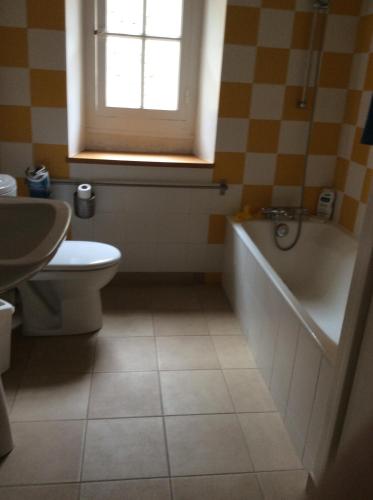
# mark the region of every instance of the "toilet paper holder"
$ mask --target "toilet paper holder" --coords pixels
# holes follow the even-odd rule
[[[79,197],[77,192],[74,193],[74,207],[75,215],[80,218],[85,219],[92,218],[95,214],[95,194],[92,190],[91,197],[87,199],[83,199]]]

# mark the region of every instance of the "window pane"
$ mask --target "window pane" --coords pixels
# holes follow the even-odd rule
[[[106,0],[106,28],[108,32],[115,33],[119,33],[135,35],[139,35],[143,34],[143,0]]]
[[[108,36],[106,43],[106,106],[113,107],[141,108],[141,75],[142,53],[142,41],[138,39],[119,37],[112,37]]]
[[[146,27],[145,31],[148,36],[157,36],[175,38],[181,37],[182,23],[182,14],[183,0],[147,0],[146,15]]]
[[[176,110],[178,108],[179,86],[180,43],[179,41],[146,40],[145,45],[144,89],[144,107],[150,109]]]

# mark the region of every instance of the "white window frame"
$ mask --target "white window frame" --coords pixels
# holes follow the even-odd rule
[[[116,150],[163,151],[184,153],[193,150],[195,120],[198,97],[199,64],[203,8],[204,0],[184,0],[180,62],[179,108],[175,111],[105,107],[105,35],[99,35],[105,32],[105,0],[85,0],[85,14],[86,24],[85,29],[86,51],[85,83],[86,97],[86,143],[89,148],[95,148]]]

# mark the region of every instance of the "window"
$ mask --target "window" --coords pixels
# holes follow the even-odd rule
[[[198,84],[199,52],[203,2],[199,0],[95,0],[86,0],[87,35],[86,96],[86,144],[88,148],[95,148],[116,150],[190,153],[193,147]]]

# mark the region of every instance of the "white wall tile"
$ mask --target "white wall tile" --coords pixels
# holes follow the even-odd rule
[[[146,213],[132,213],[124,215],[124,223],[125,227],[124,234],[124,242],[125,246],[129,243],[139,243],[143,244],[148,242],[153,244],[156,240],[157,226],[157,215],[153,213],[144,214]]]
[[[26,143],[14,143],[4,142],[0,144],[0,170],[5,173],[15,176],[23,176],[27,167],[33,165],[33,157],[32,144]]]
[[[248,133],[248,119],[224,118],[219,118],[218,123],[217,135],[216,152],[245,152],[246,150]]]
[[[206,269],[206,258],[207,244],[186,244],[186,272],[204,272]]]
[[[27,27],[27,9],[26,0],[1,0],[0,5],[0,26],[17,27]]]
[[[359,19],[357,16],[338,15],[329,14],[327,20],[327,24],[325,32],[325,42],[324,50],[332,52],[351,53],[354,51],[355,45],[355,39],[357,26]]]
[[[366,91],[362,93],[362,95],[359,110],[358,120],[357,125],[359,127],[365,127],[371,100],[372,96],[372,92],[370,91]]]
[[[251,108],[250,113],[250,117],[254,119],[259,119],[280,120],[282,116],[285,88],[283,85],[255,84],[252,87]]]
[[[290,48],[291,44],[293,19],[294,19],[294,12],[290,10],[268,9],[261,9],[258,37],[258,46],[263,47],[286,48]]]
[[[245,184],[260,185],[273,185],[275,176],[276,168],[276,162],[277,156],[274,154],[265,154],[247,153],[245,163],[244,182]]]
[[[30,91],[29,70],[21,68],[1,67],[0,70],[0,104],[5,105],[29,106],[31,104],[30,97]]]
[[[363,90],[365,82],[365,74],[366,76],[365,68],[367,67],[369,55],[366,53],[356,53],[353,57],[352,67],[350,73],[350,79],[349,88],[355,90]]]
[[[93,232],[93,218],[87,219],[82,219],[77,217],[73,215],[72,218],[72,239],[79,241],[79,240],[86,241],[93,241],[94,237]]]
[[[156,247],[155,243],[150,243],[126,243],[124,246],[123,270],[127,272],[157,272],[156,251]]]
[[[63,145],[67,144],[67,110],[62,108],[51,108],[33,107],[31,109],[32,125],[32,135],[33,143],[50,144]]]
[[[360,199],[366,171],[366,167],[359,164],[355,162],[350,162],[348,169],[348,172],[346,182],[346,186],[345,191],[347,195],[352,197],[358,200]]]
[[[107,214],[103,213],[101,214],[96,214],[93,219],[93,237],[95,241],[111,244],[121,249],[123,247],[123,243],[125,234],[125,223],[124,218],[120,217],[116,214]]]
[[[66,65],[65,36],[65,32],[53,30],[35,29],[28,29],[28,36],[29,64],[30,68],[52,70],[66,70]]]
[[[300,200],[301,192],[300,187],[294,186],[274,186],[273,190],[272,201],[272,206],[300,206]]]
[[[358,208],[358,210],[354,228],[354,233],[357,238],[359,238],[361,234],[362,229],[366,213],[366,208],[367,208],[366,204],[360,202]]]
[[[222,82],[246,82],[251,83],[254,78],[255,61],[256,57],[256,51],[255,47],[240,45],[235,45],[225,44],[224,49],[222,76]]]
[[[351,157],[352,150],[354,139],[355,131],[355,127],[351,125],[343,124],[342,126],[339,144],[338,155],[345,159],[350,159]]]
[[[187,248],[186,244],[180,243],[157,243],[155,251],[155,260],[156,270],[159,272],[186,272],[187,268]]]
[[[306,177],[306,186],[315,186],[332,187],[334,183],[334,179],[336,160],[335,156],[317,155],[310,155],[308,158],[308,163]]]
[[[206,244],[207,240],[209,224],[209,214],[189,214],[187,218],[187,224],[184,229],[186,233],[186,241],[189,243],[202,243]]]
[[[318,94],[315,115],[315,121],[319,122],[342,123],[344,114],[346,96],[347,90],[338,89],[320,88]]]
[[[158,221],[156,233],[156,241],[163,243],[186,243],[188,235],[187,227],[188,221],[188,215],[186,214],[163,213],[158,217]]]
[[[279,149],[279,153],[284,154],[305,154],[306,150],[306,146],[309,124],[308,122],[282,121],[280,128]]]
[[[289,58],[287,78],[287,84],[299,86],[304,84],[305,77],[307,65],[307,50],[292,49],[290,52]]]

